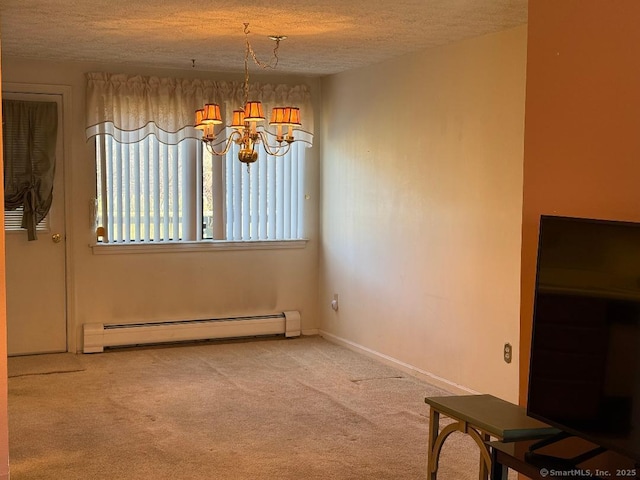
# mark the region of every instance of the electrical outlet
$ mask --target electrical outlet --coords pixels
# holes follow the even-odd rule
[[[331,303],[331,307],[334,311],[338,311],[339,307],[338,298],[338,294],[334,294],[334,295],[333,299]]]
[[[504,361],[507,363],[511,363],[513,355],[513,349],[511,344],[510,343],[506,343],[505,342],[503,351]]]

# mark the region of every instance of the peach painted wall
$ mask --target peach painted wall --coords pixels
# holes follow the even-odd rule
[[[443,380],[445,385],[496,395],[513,401],[517,399],[518,383],[517,357],[511,365],[502,360],[503,343],[510,342],[517,348],[519,333],[519,298],[522,177],[526,51],[526,26],[465,41],[325,78],[322,83],[321,188],[320,313],[322,329],[329,337],[393,359],[429,376]],[[336,313],[329,307],[334,293],[339,293],[339,309]]]
[[[0,480],[4,480],[9,478],[9,458],[8,435],[8,388],[7,365],[6,317],[6,295],[5,272],[5,239],[4,228],[0,232]],[[2,122],[2,113],[0,108],[0,202],[3,206],[0,210],[0,224],[4,225],[4,182],[2,174],[4,171],[3,165]],[[0,85],[2,81],[2,69],[0,60]]]
[[[565,0],[558,2],[531,0],[529,4],[528,47],[524,173],[521,315],[520,401],[524,404],[526,400],[539,214],[551,214],[595,218],[640,221],[640,60],[635,47],[640,41],[640,31],[636,22],[640,16],[640,3],[635,0],[620,0],[613,4],[605,0]]]

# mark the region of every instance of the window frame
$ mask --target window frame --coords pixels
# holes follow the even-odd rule
[[[238,251],[255,250],[266,250],[299,249],[304,249],[310,240],[306,239],[284,240],[247,240],[243,241],[209,240],[178,242],[169,242],[150,244],[95,244],[91,245],[92,251],[94,255],[124,254],[138,254],[180,252]]]
[[[203,157],[204,145],[189,149],[193,155],[195,166],[192,170],[193,176],[190,183],[190,187],[195,207],[192,222],[195,226],[196,240],[178,240],[139,242],[100,242],[96,236],[98,205],[98,163],[101,162],[101,169],[104,169],[104,160],[98,157],[97,144],[105,134],[96,135],[93,143],[94,159],[96,163],[96,196],[93,220],[94,230],[93,242],[89,245],[94,255],[158,253],[175,252],[241,251],[246,250],[298,249],[305,248],[309,240],[306,236],[302,238],[284,239],[236,240],[203,238],[203,231],[201,224],[204,219],[203,210]],[[224,235],[227,229],[225,214],[227,210],[226,203],[225,180],[222,173],[213,182],[214,196],[223,202],[218,217],[223,218],[220,229]],[[225,158],[213,156],[213,161],[221,166],[225,164]],[[303,200],[300,207],[304,209],[305,201],[308,197],[302,193]],[[104,185],[107,176],[103,175],[100,180]],[[302,184],[306,183],[303,171]],[[259,168],[256,163],[251,168]],[[306,215],[302,214],[303,223]],[[102,207],[106,213],[106,205]],[[298,148],[308,148],[306,145]],[[189,139],[199,142],[199,140]]]

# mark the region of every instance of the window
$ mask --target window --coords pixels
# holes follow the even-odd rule
[[[5,211],[4,224],[5,232],[24,232],[22,225],[23,207],[21,206],[12,211]],[[46,215],[36,226],[36,232],[50,232],[49,215]]]
[[[5,231],[27,231],[28,241],[37,240],[37,232],[49,231],[49,214],[53,199],[55,176],[56,154],[61,154],[57,148],[58,138],[58,101],[50,98],[45,101],[33,100],[27,97],[9,94],[2,102],[5,187],[4,196],[5,212],[4,225]]]
[[[304,195],[305,147],[296,142],[284,157],[274,157],[262,152],[258,161],[248,169],[237,160],[237,148],[231,148],[224,159],[213,156],[196,139],[186,139],[175,145],[161,144],[155,136],[151,135],[136,143],[127,144],[119,142],[109,135],[97,135],[96,140],[97,188],[97,226],[104,228],[100,240],[106,243],[121,243],[193,241],[207,239],[243,241],[254,240],[285,240],[304,238]]]
[[[225,238],[231,240],[283,240],[304,238],[304,229],[303,214],[304,210],[305,144],[295,141],[288,153],[281,157],[269,156],[261,149],[258,161],[251,166],[249,170],[237,160],[238,147],[236,144],[227,154],[223,164],[223,201],[225,224]],[[203,183],[203,192],[211,188],[210,184]],[[213,217],[222,213],[214,208]],[[212,192],[216,193],[216,185],[214,181]]]
[[[192,166],[195,162],[195,140],[184,140],[176,145],[161,144],[155,136],[151,135],[138,142],[130,144],[120,143],[108,135],[98,135],[96,139],[98,210],[97,224],[104,228],[103,241],[124,243],[135,242],[194,240],[189,233],[194,230],[192,224],[195,220],[190,208],[195,191],[192,185]]]
[[[193,111],[207,99],[214,99],[230,108],[239,103],[233,95],[242,92],[233,84],[189,80],[148,78],[105,74],[87,74],[87,136],[95,138],[97,183],[96,223],[99,242],[111,244],[141,244],[211,240],[244,241],[269,240],[292,240],[304,238],[304,203],[305,153],[311,142],[312,134],[302,132],[305,142],[294,142],[287,154],[281,157],[270,156],[260,148],[258,160],[249,169],[237,159],[238,148],[235,144],[224,157],[212,156],[197,137],[196,130],[191,126]],[[266,103],[280,101],[310,103],[307,88],[256,86],[255,95]],[[312,113],[307,105],[306,115],[313,119]]]

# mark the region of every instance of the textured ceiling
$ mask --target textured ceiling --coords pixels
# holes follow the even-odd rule
[[[3,55],[52,60],[92,61],[172,68],[190,68],[194,58],[198,70],[225,71],[242,71],[244,55],[243,22],[250,22],[250,39],[259,58],[268,61],[273,45],[268,35],[285,35],[289,38],[280,44],[278,72],[310,75],[321,75],[335,73],[427,48],[520,25],[527,22],[527,0],[378,0],[218,1],[154,0],[0,0],[1,43]]]

